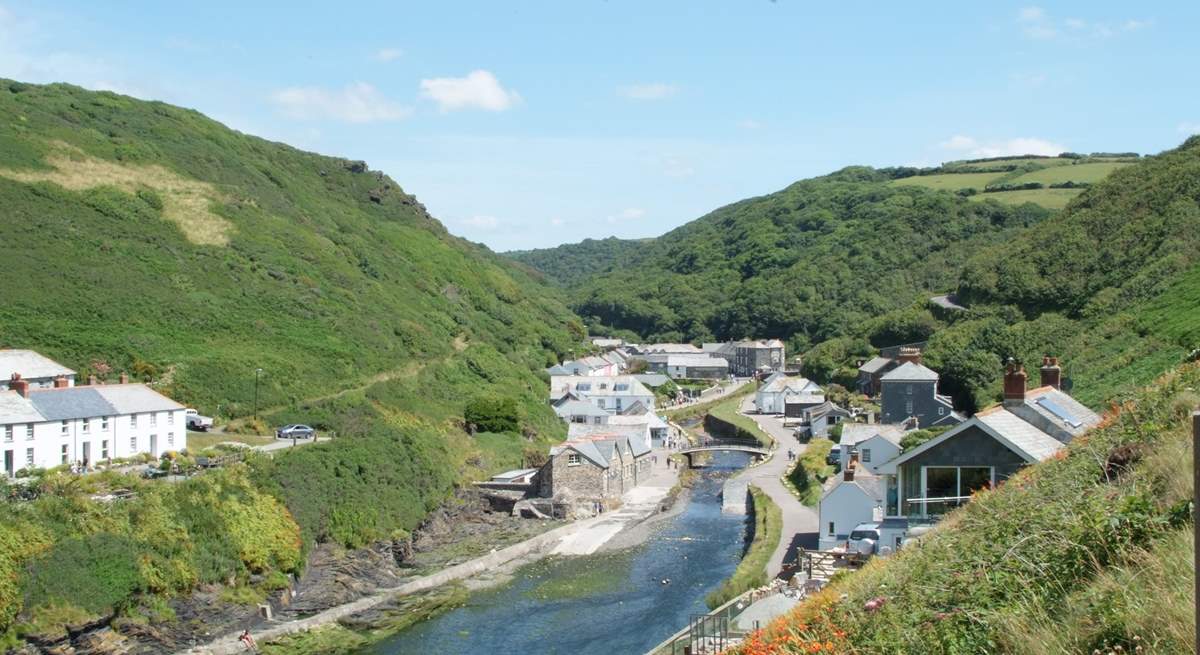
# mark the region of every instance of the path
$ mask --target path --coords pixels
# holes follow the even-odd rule
[[[819,516],[816,508],[803,505],[783,482],[781,478],[786,474],[792,463],[788,461],[787,452],[790,448],[799,456],[807,446],[796,441],[790,428],[784,428],[779,417],[752,414],[754,397],[749,395],[742,404],[741,413],[752,419],[775,440],[778,447],[774,455],[763,464],[747,469],[737,477],[746,477],[749,482],[767,494],[780,507],[783,519],[780,541],[767,564],[767,575],[772,579],[780,573],[784,561],[789,552],[794,550],[797,535],[803,540],[811,540],[814,548],[819,526]]]

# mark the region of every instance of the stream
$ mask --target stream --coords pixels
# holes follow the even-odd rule
[[[572,558],[551,558],[519,568],[509,583],[473,593],[466,605],[414,626],[363,651],[361,655],[488,654],[641,655],[688,624],[691,615],[708,612],[703,598],[734,572],[746,545],[748,518],[744,515],[722,515],[720,491],[725,480],[749,462],[741,453],[717,453],[698,476],[682,512],[655,524],[645,543],[626,549]]]

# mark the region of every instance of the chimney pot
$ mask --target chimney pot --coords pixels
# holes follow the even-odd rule
[[[95,386],[97,383],[97,378],[95,374],[90,374],[87,379],[87,384],[90,386]]]
[[[922,362],[922,354],[920,348],[904,346],[906,347],[900,347],[897,359],[901,365],[906,362],[910,362],[920,365]]]
[[[1024,403],[1026,389],[1027,375],[1022,365],[1010,358],[1007,365],[1004,380],[1004,405],[1019,405]]]
[[[58,389],[66,388],[69,386],[67,378],[63,376],[58,376],[53,381],[53,388]]]
[[[29,398],[29,384],[26,380],[22,379],[20,373],[13,373],[9,383],[9,389],[17,393],[25,398]]]
[[[1061,389],[1061,367],[1060,369],[1058,358],[1047,355],[1044,356],[1040,373],[1041,386],[1050,386],[1056,389]]]

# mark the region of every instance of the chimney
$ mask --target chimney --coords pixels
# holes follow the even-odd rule
[[[1058,358],[1047,355],[1043,359],[1042,365],[1040,369],[1040,378],[1041,386],[1050,386],[1056,389],[1061,389],[1061,369],[1059,365]]]
[[[1013,359],[1009,357],[1004,378],[1004,406],[1023,404],[1025,397],[1027,375],[1022,365],[1018,363]]]
[[[918,365],[922,364],[922,355],[919,348],[904,346],[899,349],[898,360],[898,364],[901,365],[907,362],[911,362]]]
[[[53,388],[58,389],[66,388],[69,386],[67,378],[64,376],[58,376],[53,381]]]
[[[850,457],[850,461],[843,473],[844,481],[851,482],[854,480],[855,472],[858,462],[858,455],[857,451],[852,451]]]
[[[29,398],[29,383],[21,378],[20,373],[13,373],[9,382],[9,389],[17,393],[25,398]]]
[[[119,384],[129,384],[129,377],[126,372],[122,371],[119,377]]]
[[[93,374],[89,374],[87,379],[87,383],[89,386],[93,386],[97,385],[97,377]]]

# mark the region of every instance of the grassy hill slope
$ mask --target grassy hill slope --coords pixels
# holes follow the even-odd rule
[[[556,294],[505,258],[452,236],[393,181],[358,162],[313,154],[232,131],[194,111],[61,85],[37,86],[0,80],[0,240],[6,257],[0,271],[0,346],[34,348],[86,374],[112,378],[124,370],[221,419],[244,423],[254,410],[255,368],[262,368],[258,429],[288,421],[308,422],[339,437],[160,493],[121,476],[88,478],[81,484],[64,475],[46,475],[33,488],[38,500],[5,503],[6,529],[0,532],[0,629],[18,615],[43,629],[110,610],[136,608],[145,598],[189,592],[196,584],[267,579],[300,566],[302,549],[315,540],[354,546],[404,535],[446,498],[456,483],[489,470],[521,463],[526,450],[541,451],[565,431],[545,402],[540,369],[580,342],[583,328]],[[485,396],[505,399],[518,426],[512,433],[469,435],[464,430],[464,407]],[[78,600],[43,575],[48,570],[75,581],[118,575],[117,587]],[[141,489],[136,499],[113,506],[91,500],[90,494],[125,485]]]
[[[977,653],[1060,654],[1102,652],[1186,653],[1194,647],[1194,609],[1190,411],[1199,404],[1200,365],[1190,363],[1138,394],[1135,400],[1112,410],[1101,426],[1072,442],[1063,455],[1024,470],[993,491],[978,492],[970,504],[954,512],[929,533],[891,557],[872,561],[862,570],[838,579],[736,651],[745,655],[816,652],[811,645],[820,643],[823,652],[964,654]]]

